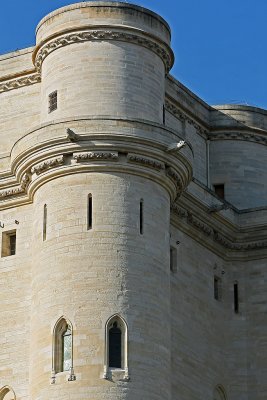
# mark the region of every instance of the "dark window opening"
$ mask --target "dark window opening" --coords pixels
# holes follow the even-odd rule
[[[234,309],[235,313],[238,313],[239,311],[239,303],[238,288],[238,283],[234,283]]]
[[[163,105],[163,123],[165,126],[166,118],[166,112],[165,105]]]
[[[170,271],[174,273],[175,272],[177,271],[177,252],[175,248],[174,247],[170,247]]]
[[[43,213],[43,241],[45,241],[47,236],[47,206],[45,203]]]
[[[214,186],[214,190],[217,196],[221,198],[222,199],[226,198],[225,197],[225,191],[224,184],[215,184],[217,185],[212,185]]]
[[[139,224],[140,230],[140,234],[143,234],[143,200],[141,200],[140,203],[140,211],[139,209],[140,215],[139,222],[140,226]]]
[[[122,334],[121,330],[118,326],[117,322],[115,321],[112,326],[109,330],[109,367],[117,368],[121,368],[122,364],[121,357],[122,359]]]
[[[55,91],[49,94],[49,105],[48,109],[49,113],[50,113],[57,109],[57,91]]]
[[[214,299],[218,301],[222,300],[221,299],[221,279],[219,277],[215,276],[214,279]]]
[[[88,213],[87,228],[88,230],[92,229],[92,196],[90,193],[88,196]]]
[[[1,256],[4,257],[11,256],[16,254],[16,231],[12,230],[14,231],[4,232],[2,235],[2,249]]]

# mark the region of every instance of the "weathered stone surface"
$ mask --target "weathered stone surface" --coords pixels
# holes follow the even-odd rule
[[[267,392],[266,374],[267,366],[266,333],[267,325],[266,274],[267,242],[267,178],[266,173],[267,111],[239,106],[210,107],[167,73],[173,62],[168,24],[160,17],[148,10],[124,3],[94,1],[73,4],[48,15],[37,26],[37,46],[0,57],[0,299],[0,398],[23,400],[138,400],[176,400],[223,399],[224,393],[230,400],[264,400]],[[128,332],[128,370],[105,370],[105,325],[114,314],[118,314],[126,321]],[[73,370],[57,374],[53,367],[53,328],[62,315],[71,322],[73,329]],[[16,255],[6,256],[8,234],[16,232]],[[213,184],[225,184],[225,199],[220,199],[213,191]],[[221,301],[214,300],[214,276],[221,282]],[[239,282],[239,313],[234,312],[234,285]],[[57,108],[49,113],[49,95],[57,90]],[[88,229],[88,195],[92,200],[92,226]],[[170,245],[176,257],[176,267],[170,272]],[[143,209],[142,230],[140,226],[140,203]],[[183,141],[186,145],[175,148],[174,144]],[[46,227],[44,236],[44,205],[46,212]]]

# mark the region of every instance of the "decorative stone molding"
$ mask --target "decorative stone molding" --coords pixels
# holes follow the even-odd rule
[[[71,366],[70,373],[67,380],[70,381],[76,381],[76,376],[74,372],[74,368],[72,367]]]
[[[231,249],[229,250],[240,251],[238,250],[244,251],[262,249],[267,248],[267,241],[261,241],[245,243],[235,243],[228,239],[224,236],[217,232],[215,232],[213,237],[215,241],[219,243],[226,248]]]
[[[246,141],[255,142],[260,144],[267,145],[267,137],[251,133],[239,132],[225,132],[221,133],[218,133],[212,134],[209,139],[213,141],[218,140],[235,140]]]
[[[0,82],[0,93],[20,88],[26,86],[32,85],[41,82],[41,77],[40,73],[35,73],[22,77],[18,78]]]
[[[24,193],[24,191],[20,186],[18,187],[13,188],[6,190],[4,190],[0,191],[0,199],[17,195]]]
[[[31,176],[29,173],[25,173],[22,178],[20,186],[13,188],[0,191],[0,199],[3,199],[7,197],[10,197],[26,193],[28,187],[31,181]]]
[[[188,212],[184,209],[178,206],[177,204],[173,203],[171,206],[171,211],[179,217],[182,218],[186,218],[188,216]]]
[[[147,167],[153,168],[157,170],[161,170],[165,168],[164,162],[163,164],[162,162],[152,159],[153,158],[144,157],[144,156],[131,153],[128,153],[127,158],[128,161],[134,163],[143,165]]]
[[[33,174],[39,175],[45,171],[49,169],[57,167],[63,164],[64,162],[64,158],[62,154],[61,156],[55,157],[44,161],[32,167],[31,172]]]
[[[247,242],[235,242],[228,238],[224,235],[218,232],[191,213],[186,210],[175,203],[171,204],[171,211],[182,220],[183,220],[212,239],[215,242],[220,245],[225,249],[232,251],[242,252],[247,251],[256,250],[267,249],[267,240],[262,240]]]
[[[183,189],[183,185],[182,180],[178,174],[174,169],[170,167],[171,168],[167,168],[166,173],[167,176],[170,177],[175,184],[177,188],[178,193],[181,193]]]
[[[208,225],[204,223],[199,219],[194,216],[190,213],[188,213],[187,221],[196,228],[204,233],[205,235],[210,236],[213,234],[213,229],[208,226]]]
[[[51,374],[50,381],[51,384],[55,384],[56,382],[56,375],[54,369]]]
[[[81,162],[89,160],[93,161],[94,160],[117,160],[118,158],[118,152],[96,151],[92,152],[86,152],[74,153],[73,158],[75,160],[78,162]]]
[[[202,135],[207,135],[208,131],[206,128],[204,128],[198,123],[184,113],[175,105],[168,100],[166,98],[165,102],[165,106],[166,110],[172,114],[182,122],[186,122],[194,126],[195,129]]]
[[[88,30],[80,32],[67,34],[59,37],[42,46],[37,52],[35,60],[35,65],[38,72],[42,71],[41,70],[42,64],[44,60],[50,53],[59,48],[64,47],[71,44],[89,41],[104,40],[113,40],[127,42],[139,45],[144,47],[152,51],[158,55],[164,61],[165,66],[168,73],[173,64],[173,55],[172,51],[168,46],[163,43],[154,41],[150,39],[130,33],[124,32],[119,32],[108,30],[93,30]]]

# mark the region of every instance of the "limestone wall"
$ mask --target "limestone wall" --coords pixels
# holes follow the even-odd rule
[[[50,182],[41,187],[35,196],[34,217],[34,240],[32,248],[33,265],[31,319],[31,398],[49,399],[68,398],[114,399],[121,398],[134,399],[144,396],[148,399],[170,398],[170,356],[169,271],[167,267],[169,256],[169,195],[157,185],[144,179],[124,174],[91,173],[68,176]],[[119,382],[124,377],[120,372],[114,373],[110,382],[104,379],[105,324],[113,314],[120,314],[127,321],[129,332],[129,366],[130,382]],[[52,365],[52,332],[55,323],[61,315],[66,316],[74,325],[74,370],[77,380],[73,382],[66,382],[69,372],[57,374],[55,385],[49,385]],[[93,216],[92,229],[87,230],[87,197],[90,192],[93,200]],[[47,240],[42,240],[42,217],[44,204],[47,204]],[[141,197],[144,202],[144,225],[142,236],[139,230],[139,205]]]
[[[16,400],[76,399],[109,400],[187,400],[212,399],[218,384],[231,400],[263,400],[266,396],[266,315],[265,261],[267,257],[266,167],[266,111],[242,106],[211,107],[168,74],[173,62],[168,24],[156,14],[140,7],[122,2],[79,2],[50,14],[37,25],[37,46],[0,57],[0,249],[1,333],[0,344],[0,389],[8,385],[14,389]],[[128,370],[105,371],[105,324],[113,314],[121,314],[128,326]],[[53,329],[60,316],[65,316],[73,325],[73,371],[57,373],[53,369]],[[6,233],[16,230],[16,255],[3,256],[3,238]],[[88,193],[93,197],[93,227],[88,231],[87,220]],[[214,275],[221,279],[222,289],[220,301],[214,299]],[[225,199],[218,198],[212,189],[215,183],[225,183]],[[170,271],[170,245],[177,251],[177,271]],[[49,96],[55,90],[58,94],[56,110],[49,112]],[[239,311],[234,312],[234,282],[239,284]],[[43,206],[47,205],[47,228],[45,241],[43,237]],[[144,232],[140,234],[140,199],[144,206]],[[182,140],[186,140],[179,150],[174,147]]]

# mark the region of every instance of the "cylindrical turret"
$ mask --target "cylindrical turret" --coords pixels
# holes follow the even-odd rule
[[[217,110],[212,112],[212,117],[213,133],[211,137],[210,152],[210,172],[211,182],[213,185],[224,184],[225,199],[239,209],[245,209],[265,206],[267,195],[267,173],[265,163],[261,160],[265,160],[267,155],[266,148],[267,143],[264,131],[267,125],[267,115],[266,111],[258,108],[239,105],[224,105],[215,107]]]
[[[170,326],[169,303],[169,270],[168,266],[169,248],[169,217],[170,201],[168,193],[157,184],[140,177],[124,174],[93,173],[62,177],[43,185],[35,195],[35,225],[33,249],[32,324],[31,399],[40,399],[91,398],[95,400],[124,398],[134,400],[140,397],[157,400],[170,398]],[[110,381],[103,379],[105,360],[105,323],[115,314],[122,316],[128,324],[128,345],[127,355],[130,381],[121,383],[117,380],[125,380],[125,371],[113,372]],[[55,384],[49,385],[52,354],[52,337],[54,325],[61,316],[65,316],[73,325],[73,364],[76,382],[68,382],[69,372],[55,374]],[[89,193],[92,197],[92,208],[91,229],[88,229],[87,202]],[[47,212],[46,240],[43,240],[43,214],[45,204]],[[143,225],[140,233],[140,199],[143,203]]]
[[[173,53],[169,47],[170,39],[170,31],[166,22],[160,17],[151,11],[125,3],[95,1],[80,3],[65,7],[50,14],[41,21],[37,28],[37,45],[34,57],[34,61],[42,76],[41,111],[41,122],[73,116],[111,116],[115,117],[144,119],[161,123],[165,89],[165,74],[171,68],[173,61]],[[57,92],[57,109],[49,114],[49,94]]]
[[[170,31],[165,21],[151,11],[130,4],[109,2],[82,2],[56,11],[42,20],[37,29],[37,45],[33,60],[41,74],[41,126],[19,142],[13,149],[13,158],[24,160],[22,154],[30,155],[26,158],[31,190],[34,195],[34,227],[32,281],[30,388],[32,400],[74,399],[111,400],[124,399],[169,400],[171,395],[170,380],[170,293],[169,238],[170,204],[186,187],[192,177],[192,152],[190,146],[178,145],[180,139],[177,133],[162,125],[162,112],[165,95],[165,75],[174,60],[169,46]]]

